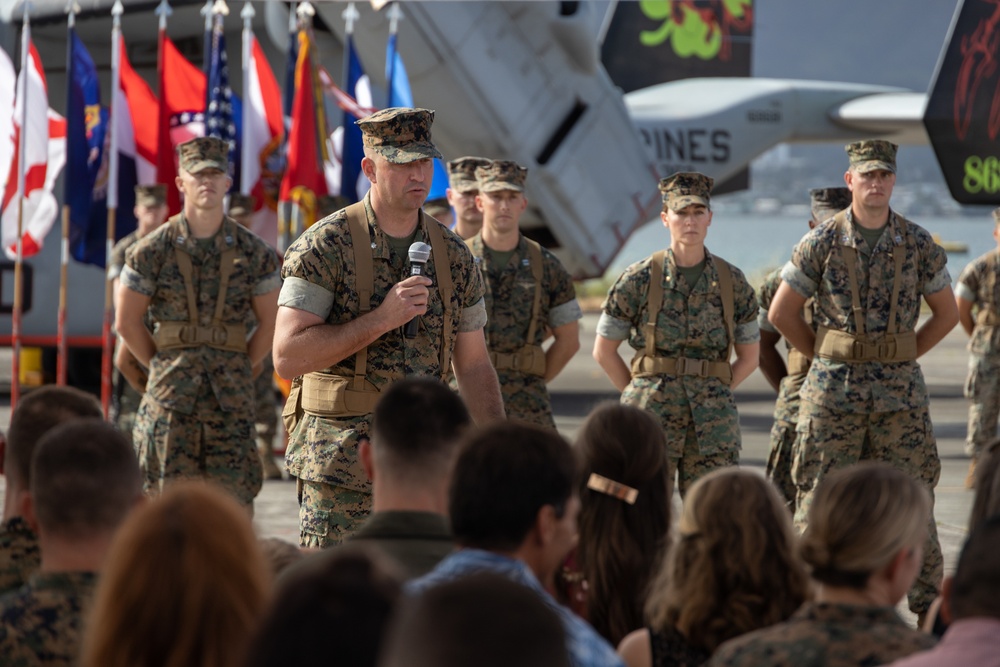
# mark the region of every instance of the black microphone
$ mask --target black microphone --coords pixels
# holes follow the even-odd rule
[[[423,275],[423,269],[431,254],[431,246],[422,242],[415,242],[408,248],[408,255],[411,266],[410,276]],[[406,325],[404,329],[404,336],[411,339],[416,337],[418,328],[418,323],[419,317],[415,315]]]

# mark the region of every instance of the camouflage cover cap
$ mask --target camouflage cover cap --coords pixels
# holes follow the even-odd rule
[[[698,172],[678,172],[660,180],[659,186],[664,206],[675,212],[693,204],[699,204],[710,208],[711,189],[714,183],[714,179]]]
[[[896,154],[898,149],[897,145],[885,140],[868,140],[851,143],[844,147],[849,156],[850,166],[860,173],[865,173],[876,170],[885,170],[896,174]]]
[[[447,170],[450,187],[460,193],[464,194],[472,192],[478,192],[478,185],[475,172],[478,167],[484,167],[490,164],[491,160],[480,157],[466,156],[447,162]]]
[[[134,189],[136,205],[143,206],[150,208],[166,205],[166,198],[167,192],[165,184],[153,184],[149,185],[137,185]]]
[[[852,201],[851,191],[845,187],[815,188],[809,191],[811,202],[811,213],[814,221],[822,222],[850,206]]]
[[[211,168],[227,173],[229,168],[227,143],[217,137],[204,137],[191,140],[178,146],[179,162],[181,168],[192,174]]]
[[[228,213],[231,216],[252,215],[254,208],[254,201],[251,196],[237,193],[230,194]]]
[[[493,192],[507,190],[523,192],[528,170],[512,161],[496,160],[485,166],[477,167],[475,171],[479,192]]]
[[[434,116],[434,111],[425,109],[401,108],[394,107],[379,111],[356,122],[361,129],[364,146],[369,147],[391,163],[404,164],[427,158],[443,158],[431,141],[431,126]]]
[[[437,199],[425,201],[423,208],[425,212],[433,217],[438,218],[442,215],[447,214],[451,209],[451,208],[446,198],[435,198]]]

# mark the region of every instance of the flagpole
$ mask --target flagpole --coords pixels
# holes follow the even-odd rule
[[[342,84],[347,92],[352,98],[356,96],[356,91],[347,90],[350,77],[350,68],[349,45],[353,35],[355,23],[361,18],[354,2],[350,2],[342,13],[342,17],[345,22],[345,42],[344,40],[343,73]],[[341,126],[344,127],[348,119],[346,111],[342,111]],[[343,157],[343,150],[344,134],[342,134],[342,146],[341,151]]]
[[[121,0],[116,0],[111,12],[113,17],[112,44],[112,89],[110,109],[111,127],[107,205],[105,297],[102,330],[102,342],[101,395],[102,409],[106,419],[110,419],[114,347],[115,341],[112,330],[114,298],[111,260],[114,243],[118,202],[118,181],[119,161],[116,113],[128,113],[128,109],[118,109],[117,100],[121,87],[120,80],[121,42],[121,18],[123,11]]]
[[[243,88],[242,127],[242,135],[241,139],[244,152],[246,152],[249,142],[251,104],[249,98],[250,66],[253,34],[251,24],[252,20],[255,15],[251,2],[246,1],[240,15],[243,20],[242,51]],[[259,156],[251,156],[243,154],[241,165],[241,191],[249,196],[251,187],[250,180],[250,159],[256,160]]]
[[[16,252],[14,276],[14,291],[12,311],[12,342],[13,346],[11,392],[11,409],[15,409],[20,396],[20,376],[21,333],[23,266],[23,218],[26,189],[26,135],[28,99],[28,73],[29,48],[31,35],[30,28],[29,0],[25,0],[23,7],[21,70],[22,86],[19,97],[22,103],[18,152],[18,202]]]
[[[63,199],[60,256],[60,273],[57,318],[57,361],[56,384],[63,387],[67,382],[68,353],[66,335],[66,323],[67,315],[70,211],[68,192],[72,178],[68,172],[64,178],[64,195]],[[66,9],[67,15],[67,63],[66,67],[67,87],[67,112],[72,98],[73,78],[72,68],[73,60],[73,41],[72,36],[75,25],[75,16],[78,8],[73,0],[68,0]]]
[[[213,0],[207,0],[199,11],[204,18],[203,49],[203,65],[202,70],[206,77],[208,77],[210,68],[210,63],[211,45],[212,37],[211,33],[213,25]],[[206,99],[208,94],[206,91]]]
[[[298,238],[304,228],[303,219],[303,210],[293,197],[289,210],[291,214],[288,226],[290,239]],[[315,10],[310,1],[306,0],[299,3],[296,9],[296,14],[298,18],[298,25],[299,31],[307,31],[311,30],[312,24],[312,19],[315,14]],[[309,53],[310,62],[314,62],[313,54]],[[303,56],[299,52],[299,59]],[[308,85],[312,85],[311,79]],[[298,75],[295,80],[298,82]]]
[[[387,71],[387,94],[386,107],[392,107],[397,106],[394,91],[395,67],[396,60],[395,54],[398,47],[395,43],[393,46],[393,57],[386,63]],[[388,15],[390,20],[389,31],[389,40],[392,41],[397,34],[398,30],[398,23],[401,17],[401,11],[398,2],[393,2],[389,10]]]

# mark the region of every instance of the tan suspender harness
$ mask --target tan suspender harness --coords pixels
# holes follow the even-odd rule
[[[896,248],[893,253],[894,267],[893,283],[886,332],[882,337],[875,339],[865,334],[865,311],[861,305],[858,275],[858,252],[853,246],[842,245],[851,293],[853,317],[857,334],[853,334],[820,326],[817,331],[814,350],[816,355],[828,359],[853,363],[873,361],[886,362],[898,362],[916,360],[916,336],[914,331],[896,333],[896,315],[899,293],[901,287],[904,253],[902,248]],[[846,216],[843,210],[834,217],[840,237],[846,235],[849,229]]]
[[[975,320],[977,325],[984,326],[1000,326],[1000,315],[995,308],[997,273],[1000,272],[1000,251],[994,250],[992,254],[993,264],[991,268],[986,273],[985,281],[986,283],[986,290],[989,295],[989,299],[984,306],[977,311]]]
[[[335,375],[327,371],[306,373],[301,379],[301,407],[304,412],[325,418],[339,418],[366,415],[373,411],[381,390],[366,379],[368,347],[364,347],[356,353],[354,374],[350,377]],[[371,300],[374,293],[374,267],[364,202],[359,202],[345,208],[353,252],[360,316],[371,311]],[[437,287],[443,304],[443,326],[440,359],[442,380],[447,376],[450,365],[451,345],[449,341],[452,318],[451,298],[454,288],[445,240],[438,223],[426,217],[421,210],[421,220],[429,238],[433,256],[439,259],[435,262]]]
[[[639,377],[665,374],[678,375],[691,375],[703,377],[715,377],[730,385],[732,379],[732,368],[729,362],[734,344],[734,292],[730,268],[727,262],[717,257],[712,257],[718,274],[723,313],[728,339],[725,361],[713,361],[680,357],[656,356],[655,338],[658,315],[662,307],[663,293],[663,265],[666,253],[663,249],[652,255],[650,281],[647,296],[648,322],[644,325],[645,333],[645,348],[634,356],[631,367],[633,377]]]
[[[229,281],[237,256],[234,243],[230,241],[220,257],[220,279],[212,325],[200,326],[194,287],[193,268],[190,256],[184,246],[184,239],[181,233],[181,218],[179,214],[170,219],[174,253],[185,287],[189,321],[159,321],[152,336],[158,350],[189,348],[203,345],[223,350],[242,353],[247,353],[246,329],[243,323],[226,323],[222,321]]]
[[[807,373],[811,365],[811,360],[794,347],[788,344],[787,359],[787,371],[789,375],[803,375]],[[811,328],[813,323],[812,312],[813,298],[808,298],[803,307],[803,314],[806,322]]]
[[[526,339],[528,343],[517,351],[510,353],[489,352],[490,360],[496,370],[511,370],[537,376],[544,377],[546,368],[545,354],[542,347],[531,343],[535,338],[538,323],[542,297],[543,263],[541,248],[538,243],[525,237],[528,248],[530,267],[535,286],[531,318]]]

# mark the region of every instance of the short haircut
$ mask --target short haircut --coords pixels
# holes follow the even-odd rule
[[[449,513],[456,541],[463,546],[502,551],[513,550],[521,545],[535,523],[539,512],[545,505],[552,505],[560,518],[574,492],[579,469],[570,446],[556,431],[521,423],[499,422],[472,434],[464,443],[453,473],[449,496]]]
[[[34,390],[22,397],[13,411],[7,435],[7,451],[5,464],[7,475],[20,485],[27,485],[31,477],[31,460],[36,444],[46,432],[57,425],[72,419],[83,418],[99,418],[103,416],[100,405],[93,395],[73,387],[48,385]]]
[[[36,516],[41,530],[72,538],[86,538],[98,531],[112,531],[118,527],[142,493],[141,475],[132,444],[117,428],[99,419],[88,418],[66,422],[48,431],[39,441],[33,455],[30,487]]]
[[[566,667],[570,665],[563,626],[555,612],[545,604],[536,592],[496,574],[479,573],[435,586],[403,605],[387,641],[380,663],[380,667],[464,667],[469,664],[481,667]]]
[[[461,398],[443,383],[433,378],[405,378],[391,385],[381,396],[373,412],[372,439],[374,454],[380,466],[396,478],[404,477],[415,480],[448,472],[454,460],[460,438],[471,422],[467,408]]]
[[[296,545],[280,538],[271,537],[258,539],[262,555],[269,568],[272,576],[276,577],[294,564],[305,558],[305,553]]]
[[[1000,516],[994,516],[979,523],[971,532],[963,548],[953,581],[950,604],[953,616],[956,620],[978,616],[1000,618],[1000,562],[997,558],[997,554],[1000,550]]]
[[[393,562],[377,550],[357,544],[349,544],[311,556],[292,567],[279,580],[275,596],[251,645],[246,667],[277,667],[285,665],[317,665],[330,661],[330,646],[336,646],[336,663],[358,667],[374,667],[392,614],[401,595],[402,579]]]

